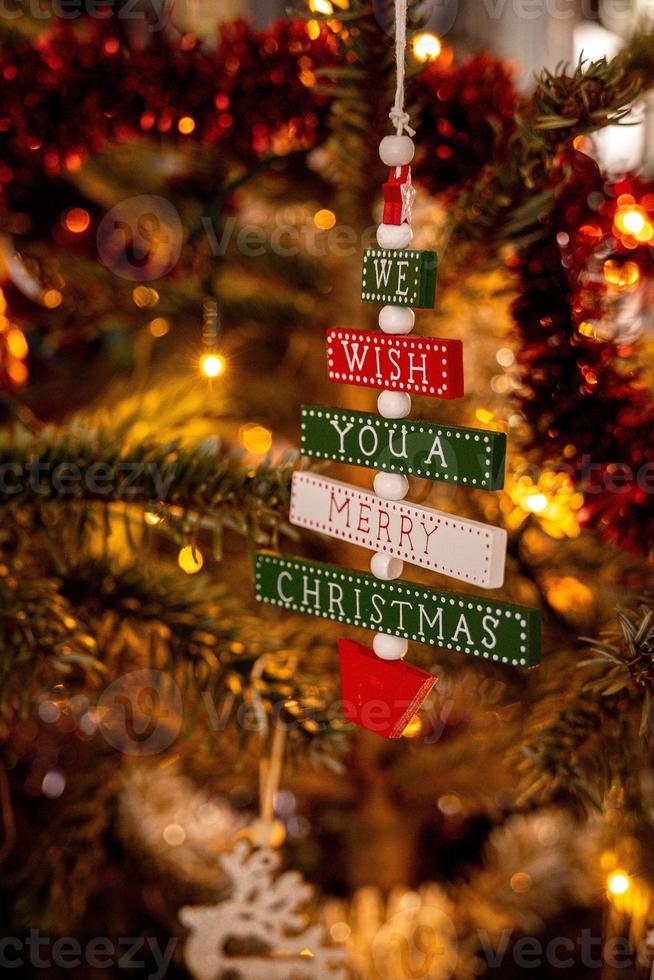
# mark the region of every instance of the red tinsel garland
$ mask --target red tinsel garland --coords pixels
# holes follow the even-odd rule
[[[314,68],[338,62],[338,49],[334,35],[324,25],[310,38],[306,21],[284,20],[267,31],[254,31],[244,20],[223,25],[214,51],[203,51],[193,37],[172,41],[161,33],[153,35],[148,48],[127,49],[105,23],[92,21],[74,30],[65,23],[32,43],[25,41],[0,50],[0,75],[3,80],[3,99],[0,114],[0,190],[7,205],[29,202],[29,188],[40,172],[52,176],[79,169],[84,159],[100,150],[107,141],[129,139],[148,131],[181,139],[189,135],[207,145],[229,141],[230,150],[246,162],[274,150],[278,142],[284,151],[314,145],[324,134],[329,98],[314,92]]]
[[[89,21],[74,29],[66,22],[32,42],[22,40],[0,50],[0,73],[4,88],[0,119],[0,200],[29,209],[30,189],[42,172],[52,177],[79,169],[84,160],[112,140],[128,140],[146,132],[181,140],[191,138],[209,146],[223,143],[238,160],[247,164],[270,152],[286,152],[315,145],[326,135],[330,96],[316,92],[316,69],[340,64],[343,56],[337,36],[326,26],[293,19],[278,22],[267,31],[256,31],[243,19],[221,25],[216,49],[207,52],[190,35],[174,40],[159,32],[146,48],[127,49],[109,22]],[[415,178],[436,193],[475,176],[490,159],[502,154],[514,126],[515,93],[510,70],[499,60],[483,54],[452,67],[450,55],[427,65],[413,81],[412,96],[422,114],[421,157],[415,168]]]
[[[612,184],[588,156],[572,152],[563,162],[554,182],[563,181],[565,188],[547,222],[547,236],[528,248],[511,263],[521,285],[512,311],[520,332],[519,363],[523,385],[520,406],[534,434],[533,450],[543,463],[566,469],[586,496],[581,519],[632,552],[650,555],[654,546],[654,398],[640,380],[631,360],[635,336],[620,336],[620,302],[649,287],[654,273],[648,223],[654,222],[654,196],[651,188],[631,177]],[[624,221],[639,229],[641,241],[626,229]],[[633,326],[633,317],[629,311],[624,326]],[[618,331],[611,339],[605,339],[608,328]],[[648,299],[642,298],[646,317]]]
[[[503,61],[485,54],[481,54],[460,65],[452,66],[449,59],[440,58],[428,65],[413,81],[412,96],[421,107],[419,156],[413,167],[413,177],[435,194],[473,179],[491,159],[502,159],[515,126],[516,94],[511,70]]]

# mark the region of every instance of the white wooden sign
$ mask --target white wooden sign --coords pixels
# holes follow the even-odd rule
[[[293,475],[290,520],[293,525],[309,528],[372,550],[389,554],[408,562],[484,588],[499,588],[503,584],[507,536],[504,529],[401,501],[389,501],[345,483],[306,472],[297,472]]]

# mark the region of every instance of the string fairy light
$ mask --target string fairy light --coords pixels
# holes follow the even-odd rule
[[[207,298],[203,305],[203,317],[202,338],[205,352],[200,359],[200,370],[208,379],[215,379],[224,373],[226,365],[225,358],[219,353],[217,349],[220,326],[217,303],[214,299]]]
[[[631,888],[631,880],[629,875],[625,871],[619,870],[612,873],[608,879],[607,886],[610,893],[614,896],[621,896],[626,894]]]
[[[192,544],[188,544],[181,548],[178,557],[178,563],[180,568],[187,574],[194,574],[200,571],[203,565],[204,560],[202,554],[197,546]]]
[[[415,56],[419,61],[423,62],[436,59],[441,54],[442,48],[442,44],[437,36],[427,32],[423,32],[414,39],[413,46],[413,51]]]

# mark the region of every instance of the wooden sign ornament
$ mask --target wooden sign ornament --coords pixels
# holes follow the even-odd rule
[[[421,422],[408,422],[386,419],[364,412],[325,408],[316,405],[302,406],[300,449],[304,455],[354,465],[462,485],[477,489],[496,490],[503,489],[506,451],[506,437],[504,433]]]
[[[364,250],[362,300],[366,302],[381,302],[395,305],[422,308],[433,308],[435,302],[437,257],[434,251],[394,250],[393,241],[402,242],[407,236],[389,231],[387,227],[382,226],[383,231],[378,231],[378,239],[386,243],[388,247]]]
[[[329,478],[306,472],[293,473],[290,513],[290,521],[293,525],[305,527],[487,589],[502,587],[504,576],[507,532],[503,529],[398,500],[388,499]]]
[[[308,456],[376,469],[374,493],[306,470],[293,474],[290,522],[371,550],[370,575],[308,561],[261,553],[256,559],[256,591],[259,601],[375,631],[371,648],[344,638],[338,642],[345,717],[388,738],[399,738],[436,683],[434,675],[402,662],[410,640],[516,667],[531,667],[539,661],[540,623],[538,611],[471,595],[436,591],[411,582],[398,581],[407,562],[487,590],[503,585],[507,535],[504,529],[406,502],[409,475],[489,491],[503,488],[507,438],[502,433],[410,420],[411,394],[451,400],[464,394],[462,344],[459,340],[410,336],[415,324],[414,308],[432,308],[435,304],[437,253],[412,249],[411,213],[415,195],[411,180],[414,132],[404,106],[404,84],[407,0],[396,0],[397,95],[390,115],[397,132],[381,141],[379,153],[390,174],[383,186],[383,220],[377,231],[378,247],[364,251],[361,300],[380,305],[378,333],[337,327],[327,330],[326,345],[329,378],[336,383],[381,388],[377,403],[379,415],[311,405],[302,407],[301,451]]]
[[[532,667],[540,661],[540,617],[537,610],[483,596],[437,590],[405,580],[390,582],[362,573],[328,564],[261,552],[255,558],[256,599],[269,604],[367,630],[383,630],[385,634],[490,661],[516,667]]]
[[[367,729],[389,739],[400,738],[409,723],[436,684],[436,677],[417,667],[407,664],[400,664],[384,660],[368,647],[349,639],[340,639],[338,643],[343,713],[346,718]]]
[[[327,349],[329,376],[332,381],[406,392],[447,399],[463,397],[462,341],[433,338],[388,337],[380,333],[341,329],[328,329],[327,334]]]

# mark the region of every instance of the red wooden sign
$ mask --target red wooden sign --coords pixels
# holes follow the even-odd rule
[[[329,329],[327,333],[327,347],[329,378],[334,381],[389,390],[394,390],[448,399],[458,398],[464,395],[462,341],[412,336],[390,336],[375,332],[366,332],[344,329]]]
[[[372,649],[350,639],[338,640],[344,717],[386,738],[399,738],[430,692],[437,680],[435,676],[400,660],[386,661],[376,656]]]

